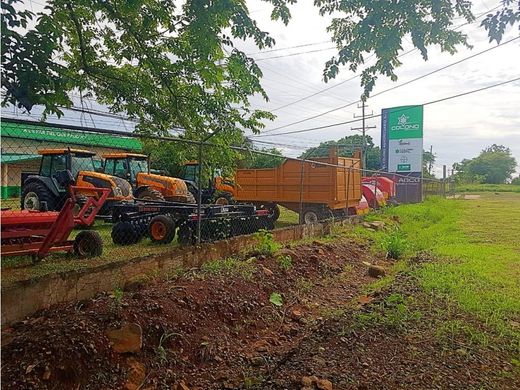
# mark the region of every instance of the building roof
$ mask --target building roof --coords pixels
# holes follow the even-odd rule
[[[41,123],[37,122],[16,120],[6,118],[2,118],[1,127],[1,136],[14,138],[53,142],[65,143],[69,145],[86,145],[91,146],[106,147],[131,151],[140,151],[142,147],[140,140],[136,138],[117,135],[99,133],[86,131],[74,126],[63,126],[56,124]]]
[[[36,154],[2,154],[1,157],[1,163],[4,164],[14,163],[27,161],[32,160],[38,160],[41,158],[40,155]]]
[[[129,153],[106,153],[108,154],[103,154],[102,157],[106,159],[121,159],[129,157],[130,158],[143,159],[147,159],[148,157],[149,156],[143,154]]]
[[[91,151],[79,149],[71,148],[53,148],[49,149],[42,149],[38,150],[38,154],[43,155],[47,155],[64,154],[69,153],[80,154],[90,156],[95,156],[96,154],[97,153]]]

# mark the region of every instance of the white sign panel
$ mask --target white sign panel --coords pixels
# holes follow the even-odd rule
[[[392,139],[388,140],[388,172],[404,173],[415,172],[422,172],[423,139],[421,138],[409,138],[405,139]]]

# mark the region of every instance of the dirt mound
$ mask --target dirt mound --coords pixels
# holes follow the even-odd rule
[[[139,283],[133,285],[133,291],[104,294],[93,299],[55,307],[17,324],[7,331],[9,343],[3,349],[2,382],[6,389],[35,388],[146,388],[199,387],[204,389],[250,387],[261,382],[281,359],[311,331],[317,320],[348,304],[363,284],[369,281],[363,261],[370,260],[363,247],[346,242],[327,244],[316,243],[284,249],[275,256],[260,256],[207,264],[199,271],[188,273],[174,280],[156,282],[141,288]],[[142,330],[142,349],[137,353],[116,353],[112,347],[106,332],[130,323],[139,325]]]

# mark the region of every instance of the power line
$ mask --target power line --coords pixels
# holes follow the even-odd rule
[[[270,111],[272,112],[277,111],[300,102],[308,99],[342,85],[357,78],[361,76],[361,72],[348,79],[331,86],[315,92],[309,95],[303,97],[297,100],[283,105]],[[482,16],[502,6],[500,4],[480,14],[475,17],[475,21],[470,22],[466,22],[454,28],[456,30],[466,25],[471,24],[478,20]],[[414,48],[402,54],[396,58],[400,58],[410,53],[417,51],[418,49]],[[374,53],[369,57],[368,56],[367,61],[373,57],[376,54]]]
[[[245,55],[255,55],[279,51],[292,49],[297,48],[312,46],[320,45],[321,44],[330,43],[330,41],[323,41],[321,42],[309,43],[296,45],[294,46],[290,46],[281,48],[277,48],[273,49],[260,51],[252,53],[248,53]]]
[[[507,44],[512,42],[520,38],[520,37],[516,37],[502,43],[479,52],[432,71],[382,91],[372,95],[371,98],[375,97],[387,92],[391,91],[409,84],[451,67],[459,64],[467,60],[471,59]],[[271,132],[308,121],[328,114],[348,107],[361,102],[361,98],[357,100],[335,108],[310,117],[305,118],[295,122],[264,131],[263,134],[271,133]]]
[[[513,79],[502,82],[477,89],[454,95],[448,97],[435,100],[427,102],[422,104],[424,106],[433,104],[471,94],[475,93],[503,85],[517,81],[520,81],[520,77]],[[267,136],[272,137],[282,135],[294,134],[324,129],[357,122],[362,121],[360,119],[353,120],[326,125],[312,128],[299,130],[288,132],[273,134],[265,134],[255,135],[255,137],[262,137]],[[370,118],[376,118],[381,116],[381,114],[377,114]]]
[[[325,51],[334,50],[338,48],[334,45],[333,47],[318,49],[301,52],[294,53],[276,56],[269,57],[256,59],[257,58],[253,59],[257,62],[268,60],[290,57],[300,55],[313,53]]]

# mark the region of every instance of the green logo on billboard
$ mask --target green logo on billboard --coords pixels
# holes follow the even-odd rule
[[[406,106],[402,107],[390,108],[388,116],[389,139],[423,138],[423,106]]]
[[[397,166],[397,170],[398,172],[409,171],[411,170],[411,164],[398,164]]]

